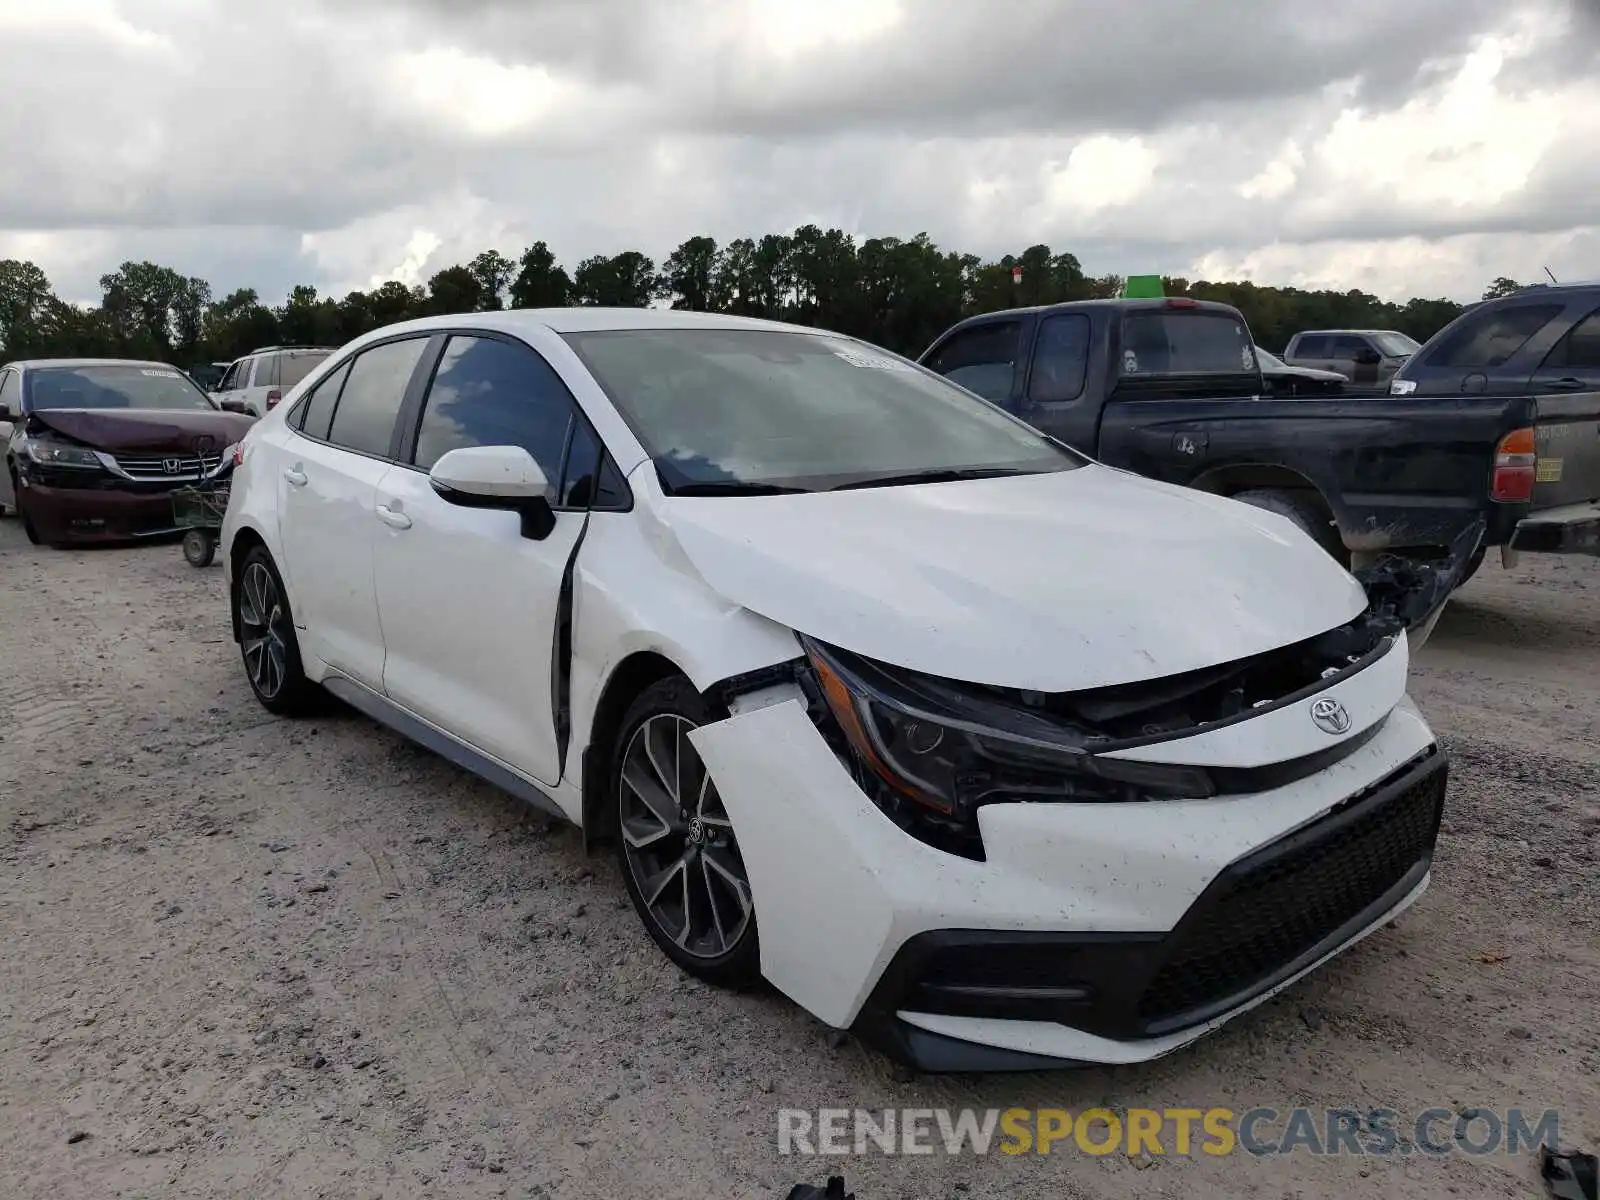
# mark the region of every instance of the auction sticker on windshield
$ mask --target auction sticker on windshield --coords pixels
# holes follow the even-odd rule
[[[854,366],[868,369],[905,371],[911,369],[909,365],[895,360],[861,353],[857,351],[838,350],[833,352],[837,357]]]

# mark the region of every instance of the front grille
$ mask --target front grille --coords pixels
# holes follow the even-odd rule
[[[1338,812],[1235,863],[1210,886],[1171,935],[1161,968],[1139,998],[1138,1013],[1145,1027],[1194,1023],[1209,1010],[1255,990],[1370,910],[1432,856],[1446,789],[1445,762],[1435,751],[1424,764],[1412,764],[1401,773],[1403,785],[1384,796],[1395,785],[1387,781],[1355,797]]]
[[[166,456],[154,455],[116,456],[113,460],[122,472],[135,479],[157,481],[200,475],[218,465],[220,458],[173,454]]]

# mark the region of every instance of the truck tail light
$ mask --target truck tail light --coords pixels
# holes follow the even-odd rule
[[[1496,447],[1491,490],[1491,499],[1498,502],[1528,502],[1532,497],[1536,476],[1537,455],[1536,451],[1535,430],[1530,426],[1511,431],[1501,439]]]
[[[278,389],[272,389],[267,394],[265,399],[266,403],[266,408],[269,412],[282,400],[282,392]]]

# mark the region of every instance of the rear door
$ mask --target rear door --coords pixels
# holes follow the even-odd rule
[[[285,449],[281,472],[280,534],[304,649],[375,692],[382,690],[384,650],[373,580],[373,544],[382,528],[377,510],[378,485],[391,470],[398,444],[398,416],[428,344],[427,334],[386,340],[362,350],[346,368],[332,372],[293,414],[299,427]]]

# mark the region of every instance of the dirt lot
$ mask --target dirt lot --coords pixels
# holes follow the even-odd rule
[[[820,1183],[837,1162],[778,1157],[777,1108],[924,1106],[1387,1106],[1412,1116],[1431,1106],[1561,1108],[1567,1141],[1600,1144],[1600,564],[1544,562],[1506,573],[1493,563],[1453,602],[1420,660],[1413,689],[1455,757],[1452,794],[1433,888],[1402,922],[1207,1042],[1145,1069],[911,1082],[776,996],[725,996],[682,979],[646,940],[610,857],[583,858],[575,831],[548,828],[501,794],[350,713],[296,725],[271,719],[252,700],[227,637],[221,569],[192,570],[173,546],[63,553],[34,550],[9,519],[0,530],[0,1197],[781,1197],[801,1178]],[[1169,1197],[1526,1196],[1538,1190],[1528,1157],[1127,1159],[1058,1151],[1047,1157],[871,1157],[842,1165],[860,1200],[945,1197]]]

